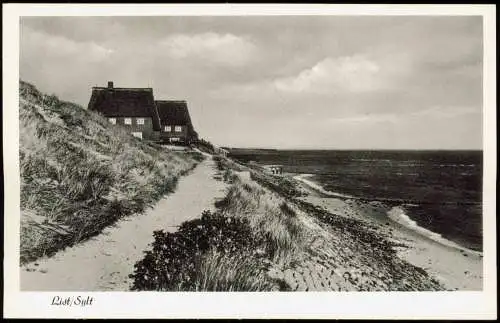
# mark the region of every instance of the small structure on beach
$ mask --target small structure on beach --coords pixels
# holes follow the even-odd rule
[[[229,154],[229,151],[227,149],[220,147],[215,147],[215,152],[219,155],[225,157]]]
[[[283,166],[281,165],[265,165],[261,167],[268,173],[275,175],[282,175],[283,173]]]

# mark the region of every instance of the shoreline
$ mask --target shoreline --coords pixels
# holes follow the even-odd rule
[[[443,245],[480,256],[482,256],[483,252],[469,248],[444,237],[439,233],[418,225],[418,223],[407,215],[403,205],[396,206],[389,206],[386,215],[387,219],[415,232],[426,238],[434,241]],[[326,196],[344,199],[356,200],[362,203],[384,203],[384,200],[378,199],[369,200],[368,198],[364,198],[338,193],[326,190],[318,184],[306,178],[312,177],[314,174],[301,174],[292,177],[305,184],[314,190]]]
[[[396,240],[407,247],[397,247],[397,253],[398,257],[416,266],[420,267],[435,277],[449,290],[462,290],[477,291],[483,289],[483,267],[482,252],[469,249],[447,240],[436,233],[426,229],[417,230],[408,223],[404,223],[404,220],[398,221],[387,213],[393,209],[380,202],[363,199],[326,191],[317,184],[307,180],[308,174],[300,174],[292,177],[299,183],[303,190],[309,193],[303,200],[325,209],[334,214],[359,219],[366,223],[377,226],[378,230],[392,240]],[[434,234],[426,234],[423,230],[429,231]],[[437,235],[443,239],[436,239]]]

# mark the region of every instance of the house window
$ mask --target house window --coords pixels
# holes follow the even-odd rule
[[[133,124],[132,123],[132,122],[131,118],[124,118],[124,124],[129,125]]]
[[[170,141],[173,142],[179,142],[180,140],[180,138],[176,137],[170,138]]]
[[[111,124],[116,124],[116,118],[110,118],[108,119]]]
[[[138,125],[144,125],[144,118],[137,118],[136,120]]]
[[[182,131],[182,127],[180,126],[175,126],[175,132],[181,132]]]
[[[142,139],[142,132],[132,132],[132,134],[133,136],[138,138],[141,139]]]
[[[165,126],[165,131],[167,132],[171,132],[171,126]]]

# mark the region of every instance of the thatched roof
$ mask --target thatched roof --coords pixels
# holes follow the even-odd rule
[[[186,125],[191,123],[190,115],[189,114],[186,101],[162,100],[155,101],[158,111],[162,126],[163,125]]]
[[[195,135],[196,133],[194,130],[191,120],[186,101],[178,100],[158,100],[155,101],[158,111],[161,125],[186,125],[191,135]]]
[[[158,112],[156,108],[152,88],[115,88],[111,85],[107,87],[92,87],[92,95],[88,107],[89,110],[97,111],[107,117],[151,117],[153,121],[153,128],[156,132],[160,130],[160,126]]]

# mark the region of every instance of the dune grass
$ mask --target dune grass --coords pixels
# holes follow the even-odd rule
[[[132,136],[121,127],[112,125],[103,117],[72,103],[61,101],[55,96],[42,94],[33,85],[20,81],[20,146],[19,150],[21,183],[21,263],[46,255],[92,236],[124,216],[143,211],[162,196],[174,190],[179,177],[185,174],[204,157],[194,152],[167,152],[157,145],[146,143]]]
[[[225,216],[244,218],[248,220],[250,226],[255,233],[264,237],[266,254],[276,263],[282,265],[286,265],[290,263],[301,248],[301,244],[303,240],[303,232],[301,223],[297,216],[296,210],[282,198],[273,192],[265,190],[257,184],[233,175],[231,185],[226,196],[218,205]]]
[[[211,249],[203,256],[196,267],[196,273],[194,276],[194,291],[245,291],[249,292],[260,291],[270,291],[279,289],[279,285],[271,281],[266,275],[266,269],[259,265],[259,263],[250,258],[245,255],[237,254],[231,255],[226,253],[222,253]]]
[[[271,187],[259,181],[254,181],[256,171],[241,165],[226,157],[217,156],[216,160],[219,170],[224,172],[224,179],[231,185],[225,198],[217,204],[225,216],[241,217],[248,219],[252,230],[258,234],[263,236],[266,242],[265,246],[267,255],[277,264],[283,266],[289,265],[302,248],[304,237],[303,227],[297,216],[297,210],[287,200],[288,195],[282,196]],[[270,180],[277,181],[286,179],[270,176],[258,171],[259,180],[262,176]],[[236,174],[242,171],[250,171],[251,179],[243,178]],[[297,191],[293,190],[295,196]]]
[[[241,171],[248,170],[248,167],[243,166],[228,158],[223,156],[217,155],[213,155],[213,159],[216,163],[217,167],[219,171]]]
[[[303,196],[305,193],[299,189],[297,183],[291,179],[287,177],[283,176],[275,176],[253,169],[252,169],[250,173],[253,180],[257,182],[261,185],[271,190],[288,199],[294,199],[298,197]]]

